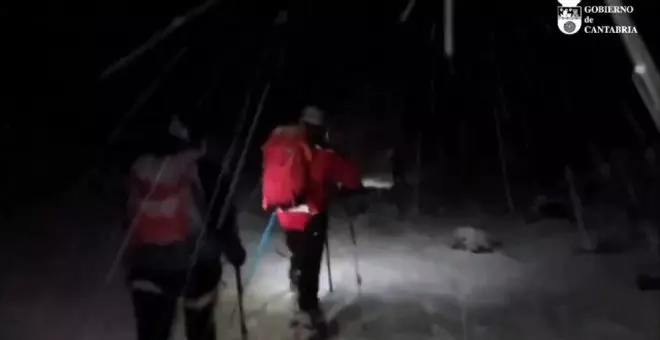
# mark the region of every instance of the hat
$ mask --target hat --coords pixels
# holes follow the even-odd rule
[[[302,112],[300,120],[301,123],[307,123],[307,124],[319,126],[324,124],[324,112],[319,109],[318,107],[314,106],[306,106]]]

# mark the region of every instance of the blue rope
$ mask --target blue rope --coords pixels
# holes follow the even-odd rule
[[[251,281],[253,277],[256,273],[258,265],[262,257],[271,235],[272,235],[272,231],[275,224],[276,218],[276,214],[274,211],[271,215],[269,220],[263,233],[262,234],[260,242],[257,248],[256,255],[250,267],[249,275],[248,275],[244,285],[248,286]]]

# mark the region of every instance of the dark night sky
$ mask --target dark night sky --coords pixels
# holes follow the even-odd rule
[[[555,26],[555,3],[517,6],[517,2],[503,6],[495,1],[457,1],[455,74],[450,75],[442,53],[441,1],[419,0],[409,22],[402,26],[395,21],[406,1],[322,1],[309,8],[293,0],[290,24],[286,29],[271,29],[277,3],[263,5],[255,1],[226,1],[176,33],[127,68],[100,82],[98,73],[111,62],[137,47],[175,15],[202,2],[198,1],[165,6],[160,2],[99,2],[96,18],[60,17],[34,17],[30,20],[11,17],[4,23],[25,34],[10,36],[7,52],[10,62],[2,66],[12,89],[4,95],[2,106],[9,173],[9,192],[40,196],[63,190],[95,162],[100,147],[104,162],[121,162],[121,155],[137,149],[136,139],[165,121],[167,114],[183,113],[210,132],[229,136],[250,88],[257,99],[268,80],[272,80],[272,88],[258,135],[261,139],[274,123],[293,119],[302,105],[312,100],[336,114],[361,115],[377,120],[390,108],[373,104],[369,110],[356,110],[365,82],[385,93],[395,93],[405,112],[393,118],[410,137],[423,126],[426,133],[424,153],[435,156],[438,144],[446,145],[449,160],[457,162],[466,157],[456,140],[462,125],[470,131],[469,157],[498,159],[492,110],[502,115],[500,87],[509,117],[502,126],[508,146],[539,164],[582,163],[587,141],[596,140],[607,153],[617,145],[631,144],[632,134],[621,111],[628,106],[649,133],[656,134],[630,80],[631,67],[618,36],[563,36]],[[111,149],[101,147],[112,129],[184,45],[188,49],[151,99],[137,111]],[[650,19],[660,13],[649,1],[630,1],[646,17],[634,17],[647,42],[660,41]],[[433,22],[439,22],[437,40],[431,44],[427,39]],[[430,92],[430,79],[436,80],[435,96]],[[435,97],[436,111],[430,113],[431,97]],[[198,102],[208,92],[209,98],[198,108]],[[651,49],[657,57],[660,51],[654,44]],[[382,95],[372,102],[382,102]],[[285,62],[278,66],[279,56]]]

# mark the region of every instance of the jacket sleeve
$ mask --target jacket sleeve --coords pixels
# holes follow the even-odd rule
[[[229,181],[225,175],[219,185],[221,187],[217,188],[217,180],[221,170],[219,165],[210,162],[200,161],[197,166],[198,170],[199,178],[202,188],[208,219],[207,228],[212,229],[219,229],[218,220],[224,205],[229,186]],[[216,194],[215,200],[212,202],[214,194],[215,192]]]
[[[122,222],[122,227],[128,230],[131,226],[136,215],[138,211],[140,203],[141,203],[137,194],[136,185],[137,187],[137,179],[135,174],[131,168],[131,170],[127,180],[125,182],[125,191],[126,201],[123,219]]]
[[[355,163],[351,162],[349,159],[333,153],[333,158],[331,164],[331,176],[335,182],[340,185],[339,197],[342,201],[346,212],[348,216],[356,216],[365,213],[368,209],[368,198],[367,193],[362,185],[360,173]]]
[[[201,184],[201,181],[199,177],[199,172],[196,166],[190,168],[189,178],[190,184],[188,191],[190,200],[189,201],[190,206],[188,210],[191,218],[191,222],[198,226],[202,226],[208,209],[205,194]]]
[[[347,158],[335,153],[331,153],[329,174],[331,181],[340,185],[342,189],[346,189],[350,191],[362,189],[361,177],[358,168],[355,163],[354,163]]]
[[[241,266],[245,260],[246,256],[246,252],[239,235],[238,214],[236,207],[232,202],[228,202],[229,206],[224,220],[218,227],[216,223],[213,227],[217,226],[217,231],[218,239],[221,245],[222,252],[231,263],[236,266]],[[221,190],[219,194],[224,196],[218,199],[217,210],[217,216],[214,221],[220,218],[221,209],[224,204],[224,200],[226,193],[226,191]],[[227,187],[229,183],[226,183]]]
[[[209,214],[207,228],[208,232],[216,237],[225,256],[232,262],[240,262],[240,258],[245,256],[245,251],[239,236],[237,220],[237,211],[235,206],[232,201],[225,202],[230,185],[230,180],[224,176],[220,183],[220,187],[216,189],[217,179],[221,171],[218,165],[201,162],[198,166],[201,181],[205,196]],[[224,221],[218,226],[220,215],[225,203],[230,204]],[[218,191],[214,202],[211,202],[215,189]]]

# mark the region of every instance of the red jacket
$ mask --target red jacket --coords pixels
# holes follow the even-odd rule
[[[165,245],[186,240],[190,230],[190,188],[194,182],[192,174],[196,173],[194,162],[196,155],[192,152],[185,152],[180,154],[165,158],[161,158],[149,156],[141,157],[133,164],[130,180],[130,190],[129,205],[130,217],[136,219],[133,229],[132,242],[139,244],[146,244]]]
[[[357,166],[350,161],[340,156],[330,149],[324,149],[317,146],[314,150],[310,171],[311,184],[309,184],[307,193],[309,209],[305,209],[306,207],[297,207],[287,210],[277,209],[277,216],[282,227],[286,230],[304,230],[314,214],[314,212],[324,212],[328,209],[329,201],[329,197],[331,186],[338,186],[350,190],[355,190],[361,188],[361,178]],[[307,212],[304,210],[311,210],[313,212]]]

